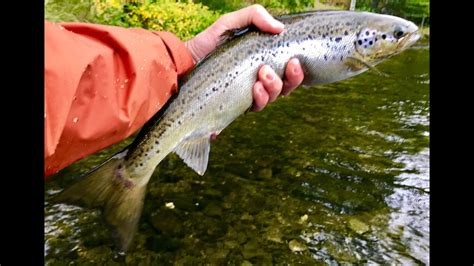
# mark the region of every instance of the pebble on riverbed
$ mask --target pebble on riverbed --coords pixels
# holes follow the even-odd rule
[[[298,241],[294,239],[289,242],[289,248],[294,252],[301,252],[307,250],[307,246],[305,244],[301,243]]]

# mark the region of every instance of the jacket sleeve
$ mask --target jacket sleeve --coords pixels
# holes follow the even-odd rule
[[[45,88],[44,92],[45,178],[76,161],[99,150],[125,139],[136,131],[160,109],[177,89],[178,77],[184,74],[193,67],[192,56],[181,41],[171,33],[163,32],[156,32],[135,28],[130,29],[111,26],[81,23],[68,23],[56,24],[45,21]]]

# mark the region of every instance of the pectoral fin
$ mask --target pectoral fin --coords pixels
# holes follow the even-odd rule
[[[209,154],[210,148],[210,136],[205,136],[207,137],[186,140],[180,143],[175,150],[176,154],[191,168],[200,175],[203,175],[207,168]]]

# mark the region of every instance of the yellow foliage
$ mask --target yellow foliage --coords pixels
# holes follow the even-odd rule
[[[184,40],[189,39],[206,28],[216,20],[219,16],[218,12],[209,10],[208,7],[198,3],[169,1],[165,0],[142,3],[121,3],[117,0],[107,0],[103,1],[95,0],[95,11],[98,22],[105,24],[127,27],[140,27],[152,30],[173,32],[180,38]]]

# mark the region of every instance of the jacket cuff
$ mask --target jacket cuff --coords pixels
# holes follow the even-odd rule
[[[152,32],[159,36],[162,39],[166,46],[168,51],[170,54],[174,62],[178,76],[182,76],[192,69],[194,65],[194,61],[190,52],[182,41],[173,34],[168,32],[160,31],[158,32]]]

